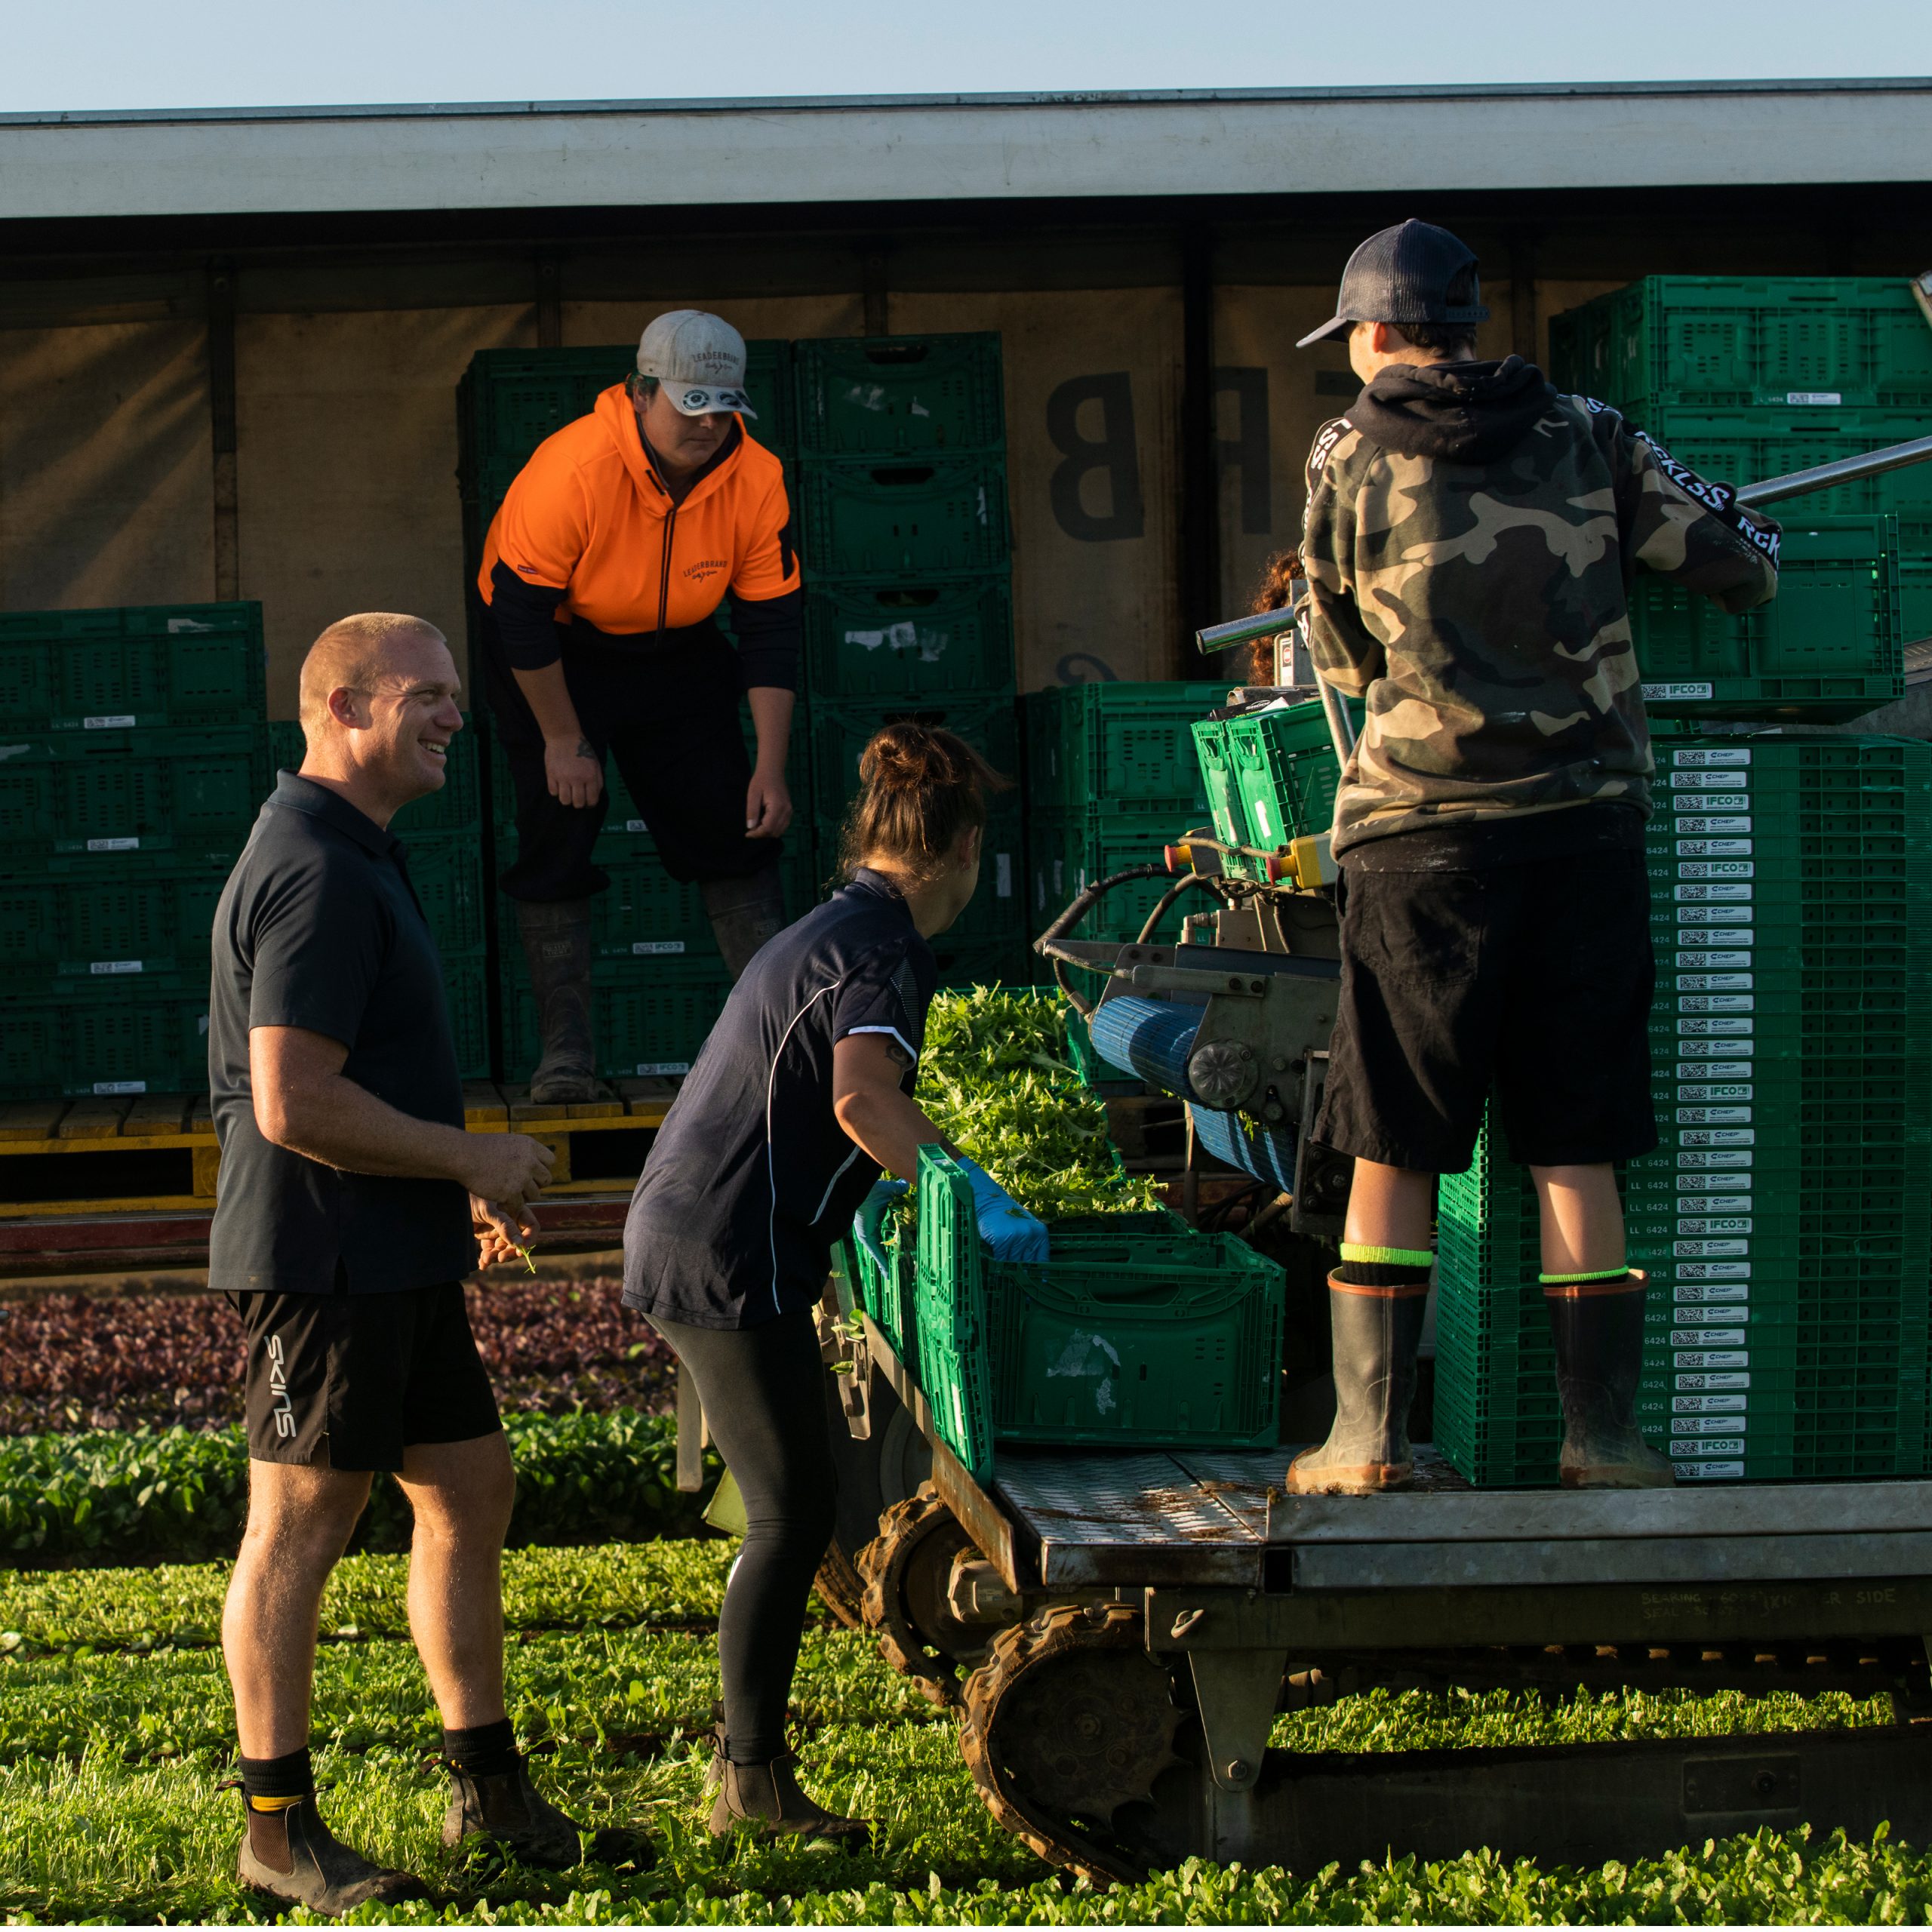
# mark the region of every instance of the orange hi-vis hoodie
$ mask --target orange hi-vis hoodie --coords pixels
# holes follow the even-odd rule
[[[591,414],[569,423],[542,442],[512,483],[486,536],[478,584],[513,669],[540,669],[578,645],[651,651],[715,639],[712,616],[730,592],[745,685],[796,688],[802,602],[789,502],[780,460],[750,438],[740,419],[680,501],[675,501],[654,468],[626,388],[619,384],[601,393]]]

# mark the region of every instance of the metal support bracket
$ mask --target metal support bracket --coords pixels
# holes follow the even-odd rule
[[[1278,1703],[1287,1654],[1284,1649],[1192,1650],[1189,1657],[1210,1769],[1215,1784],[1225,1791],[1246,1791],[1258,1780]]]

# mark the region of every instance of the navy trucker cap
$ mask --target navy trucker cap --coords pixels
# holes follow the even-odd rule
[[[1490,310],[1481,303],[1476,256],[1449,231],[1412,219],[1379,232],[1360,245],[1349,259],[1341,282],[1335,316],[1297,343],[1299,348],[1344,334],[1358,321],[1406,324],[1473,324],[1488,319]]]

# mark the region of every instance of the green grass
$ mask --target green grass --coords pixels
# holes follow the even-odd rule
[[[403,1623],[401,1558],[369,1555],[345,1561],[331,1591],[317,1673],[314,1740],[326,1814],[346,1838],[429,1880],[438,1902],[389,1910],[394,1923],[1081,1924],[1306,1922],[1923,1922],[1932,1910],[1932,1859],[1900,1846],[1759,1835],[1589,1872],[1546,1871],[1475,1852],[1459,1860],[1297,1873],[1190,1865],[1140,1886],[1100,1892],[1056,1875],[995,1824],[970,1784],[950,1722],[909,1692],[864,1637],[817,1620],[807,1632],[795,1698],[808,1784],[825,1801],[879,1821],[872,1847],[851,1855],[798,1846],[713,1846],[697,1821],[716,1658],[709,1635],[732,1546],[669,1542],[623,1548],[515,1552],[506,1561],[511,1703],[524,1740],[544,1745],[537,1776],[587,1824],[646,1823],[664,1853],[649,1875],[589,1866],[571,1874],[453,1872],[438,1846],[444,1781],[432,1763],[437,1725]],[[273,1914],[232,1880],[238,1801],[215,1787],[229,1772],[232,1722],[215,1635],[225,1570],[212,1565],[0,1578],[0,1630],[15,1634],[0,1663],[0,1914],[14,1921],[165,1920],[264,1922]],[[1272,1742],[1303,1750],[1401,1750],[1447,1745],[1549,1743],[1886,1722],[1887,1705],[1838,1697],[1582,1694],[1549,1703],[1509,1694],[1367,1693],[1278,1721]]]

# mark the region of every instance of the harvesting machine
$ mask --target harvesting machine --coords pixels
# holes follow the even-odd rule
[[[1473,1489],[1424,1446],[1412,1490],[1368,1499],[1285,1496],[1280,1480],[1293,1448],[1093,1450],[1004,1445],[977,1475],[949,1446],[918,1367],[840,1284],[823,1329],[843,1454],[839,1534],[820,1583],[838,1614],[875,1632],[889,1660],[958,1719],[964,1755],[992,1812],[1047,1858],[1101,1879],[1132,1878],[1194,1854],[1306,1869],[1395,1852],[1451,1857],[1471,1847],[1585,1865],[1767,1826],[1932,1834],[1932,1482],[1912,1479],[1585,1493]],[[1346,1169],[1312,1143],[1339,969],[1333,867],[1320,836],[1255,846],[1179,826],[1167,851],[1081,893],[1037,940],[1089,1020],[1100,1057],[1188,1103],[1201,1146],[1288,1198],[1288,1240],[1338,1235]],[[1374,1686],[1523,1689],[1547,1697],[1611,1690],[1887,1694],[1897,1721],[1860,1728],[1525,1748],[1300,1755],[1269,1748],[1275,1718]],[[1173,880],[1133,943],[1081,942],[1066,937],[1091,906],[1129,879]],[[1746,492],[1767,501],[1932,453],[1931,438]],[[1279,614],[1201,634],[1204,648],[1279,629]],[[1322,693],[1338,753],[1350,742],[1342,703]]]

